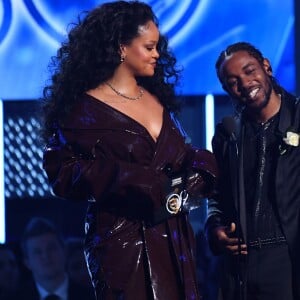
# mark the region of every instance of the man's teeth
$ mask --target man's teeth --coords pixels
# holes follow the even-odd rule
[[[259,90],[259,88],[257,88],[253,90],[249,93],[250,98],[254,98],[258,92]]]

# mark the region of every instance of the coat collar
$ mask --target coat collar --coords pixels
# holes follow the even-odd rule
[[[277,132],[279,136],[283,136],[289,128],[293,127],[295,111],[295,103],[296,99],[295,97],[284,90],[282,90],[281,98],[282,98],[281,104],[279,112],[279,121],[278,125]],[[239,122],[246,119],[242,112],[239,118],[237,118]],[[239,137],[240,126],[237,126],[238,130],[237,131]]]
[[[285,133],[289,128],[293,126],[294,117],[295,111],[295,97],[284,91],[283,90],[281,105],[279,113],[279,119],[278,132],[280,135],[284,135]]]

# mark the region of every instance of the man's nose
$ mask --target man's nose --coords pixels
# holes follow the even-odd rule
[[[239,91],[241,92],[248,89],[249,86],[251,81],[250,82],[250,78],[243,76],[239,78],[239,83],[238,88],[239,86]]]

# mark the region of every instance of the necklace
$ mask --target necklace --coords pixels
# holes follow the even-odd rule
[[[138,100],[143,96],[144,92],[142,88],[140,88],[139,93],[139,95],[135,97],[133,97],[127,96],[114,88],[109,82],[105,82],[106,86],[107,85],[118,95],[129,100]]]

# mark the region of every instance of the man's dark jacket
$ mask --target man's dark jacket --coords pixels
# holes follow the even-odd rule
[[[95,300],[96,298],[92,289],[79,285],[76,283],[70,280],[68,286],[68,300]],[[10,300],[13,300],[21,299],[28,300],[40,300],[40,298],[39,293],[35,284],[32,280],[29,280],[29,282],[25,284],[21,287],[20,288],[15,297]]]
[[[281,106],[279,113],[279,121],[276,133],[278,140],[278,157],[276,169],[275,181],[276,189],[275,193],[276,199],[276,207],[283,230],[286,237],[292,261],[294,283],[296,299],[300,299],[300,187],[300,145],[294,146],[286,144],[283,139],[288,131],[300,133],[300,101],[283,90]],[[219,225],[228,225],[232,222],[239,224],[238,228],[244,241],[247,242],[246,231],[246,223],[245,200],[243,181],[243,166],[241,162],[243,161],[243,116],[237,120],[238,122],[236,133],[230,133],[228,129],[221,123],[217,125],[216,131],[213,140],[213,150],[219,166],[220,171],[219,192],[218,196],[209,201],[208,216],[206,224],[206,230],[211,249],[214,254],[221,254],[212,242],[212,230]],[[227,274],[230,274],[234,268],[229,264]],[[224,257],[227,262],[232,261],[232,258]]]

